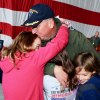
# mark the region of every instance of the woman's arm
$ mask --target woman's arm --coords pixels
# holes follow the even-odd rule
[[[55,38],[50,41],[45,47],[41,47],[36,53],[34,56],[36,57],[37,60],[38,58],[38,65],[39,63],[40,61],[43,65],[45,63],[46,64],[49,60],[55,56],[66,46],[68,42],[68,38],[69,34],[68,33],[68,29],[63,25],[62,25],[59,30]]]

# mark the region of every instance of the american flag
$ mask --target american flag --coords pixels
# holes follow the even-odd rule
[[[0,39],[3,40],[4,40],[4,46],[6,47],[10,45],[18,33],[24,30],[32,30],[29,28],[20,26],[24,23],[23,22],[27,19],[29,9],[34,5],[38,3],[43,3],[47,4],[54,10],[55,14],[55,16],[60,16],[60,17],[68,20],[74,28],[78,30],[88,37],[89,37],[93,36],[96,31],[100,31],[100,0],[0,0],[0,30],[2,30],[2,34],[0,34]]]

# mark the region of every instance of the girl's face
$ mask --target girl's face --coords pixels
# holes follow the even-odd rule
[[[91,72],[85,71],[85,69],[81,67],[77,67],[76,70],[76,75],[78,80],[80,84],[84,84],[85,83],[92,77],[93,73],[94,72]]]
[[[41,48],[41,40],[38,36],[34,41],[32,47],[34,50],[38,50],[39,48],[40,46]]]

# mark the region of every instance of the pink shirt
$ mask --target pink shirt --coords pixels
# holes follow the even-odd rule
[[[37,51],[33,51],[26,54],[26,56],[22,56],[22,58],[18,60],[17,59],[17,64],[15,68],[14,65],[12,61],[8,58],[3,59],[5,60],[0,61],[0,66],[3,71],[3,81],[2,83],[4,96],[5,100],[44,100],[43,95],[43,73],[45,64],[59,52],[65,47],[68,42],[68,31],[66,27],[62,26],[61,25],[60,31],[59,29],[58,33],[55,38],[44,47],[42,47]]]

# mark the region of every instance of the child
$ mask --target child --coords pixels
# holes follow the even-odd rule
[[[99,76],[100,70],[100,62],[96,59],[98,58],[96,58],[90,53],[84,52],[86,53],[81,53],[75,57],[74,62],[74,64],[76,68],[76,74],[80,85],[79,86],[78,91],[76,96],[76,100],[100,100],[100,74]]]
[[[15,40],[12,46],[8,48],[8,49],[5,53],[4,51],[4,55],[6,55],[0,62],[0,66],[3,71],[3,80],[2,84],[3,88],[4,98],[6,100],[44,100],[43,97],[43,73],[45,64],[59,52],[61,51],[68,42],[68,31],[64,25],[62,25],[55,38],[44,47],[39,48],[38,50],[33,50],[35,49],[34,46],[36,45],[36,41],[40,46],[40,40],[37,36],[36,34],[32,34],[31,32],[23,32],[18,35]],[[49,54],[48,52],[49,50]]]
[[[77,82],[77,81],[75,77],[74,78],[75,74],[75,70],[73,65],[71,61],[68,57],[68,54],[65,49],[63,51],[58,54],[55,58],[56,59],[52,59],[50,62],[54,63],[61,68],[67,73],[68,77],[68,79],[66,83],[66,87],[63,87],[62,84],[60,84],[58,80],[54,77],[49,75],[45,75],[44,78],[44,94],[45,100],[75,100],[76,93],[77,89],[76,90]]]

